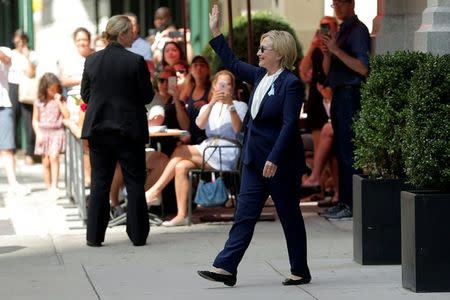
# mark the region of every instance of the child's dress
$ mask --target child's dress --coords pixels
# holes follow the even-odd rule
[[[42,140],[40,143],[36,140],[35,153],[37,155],[49,155],[61,153],[65,150],[65,134],[64,127],[62,122],[63,118],[62,114],[56,101],[52,100],[47,102],[43,102],[39,100],[35,100],[34,104],[37,108],[39,112],[39,128],[41,132],[42,136]]]

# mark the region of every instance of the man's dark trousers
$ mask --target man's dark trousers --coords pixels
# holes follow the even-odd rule
[[[334,134],[334,146],[337,151],[339,170],[339,201],[347,205],[352,209],[352,176],[357,173],[353,166],[354,161],[353,157],[354,146],[353,141],[354,135],[352,125],[353,127],[353,119],[360,108],[361,95],[359,86],[345,85],[333,89],[333,97],[331,105],[331,117]]]
[[[133,140],[118,135],[116,136],[105,136],[89,139],[90,157],[92,172],[91,192],[88,210],[87,231],[87,240],[91,242],[104,242],[105,233],[109,220],[109,213],[110,209],[109,196],[111,184],[117,161],[120,163],[128,196],[127,211],[127,233],[130,239],[134,244],[141,245],[145,243],[149,233],[149,224],[144,185],[146,176],[145,153],[145,143]]]

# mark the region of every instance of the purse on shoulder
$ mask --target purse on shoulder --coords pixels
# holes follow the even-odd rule
[[[38,81],[37,77],[32,78],[26,77],[26,79],[22,81],[19,85],[19,99],[18,99],[20,103],[29,104],[33,104],[33,102],[37,99],[38,95]]]
[[[207,182],[200,178],[194,201],[199,205],[206,207],[222,206],[228,199],[228,192],[222,177],[218,177],[215,181]]]

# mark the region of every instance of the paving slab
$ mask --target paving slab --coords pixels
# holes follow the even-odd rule
[[[307,230],[309,263],[313,279],[309,285],[285,287],[280,283],[289,273],[286,245],[280,222],[258,222],[253,239],[239,268],[237,286],[228,288],[222,284],[204,280],[197,275],[196,271],[210,268],[215,255],[222,249],[231,226],[231,222],[205,223],[175,228],[151,227],[147,246],[134,247],[127,237],[124,226],[108,228],[104,245],[100,248],[87,247],[82,223],[77,217],[77,211],[64,196],[63,188],[59,200],[50,199],[44,189],[40,164],[29,167],[19,160],[18,165],[19,180],[33,190],[32,194],[24,197],[5,197],[7,188],[4,172],[0,166],[0,299],[12,300],[21,299],[48,299],[52,300],[79,299],[280,299],[346,299],[388,299],[450,299],[450,293],[414,293],[401,287],[401,266],[362,266],[353,261],[352,221],[330,222],[317,216],[317,207],[303,206],[303,214]]]

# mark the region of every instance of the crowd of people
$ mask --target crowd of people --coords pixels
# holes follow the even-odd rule
[[[135,14],[127,13],[110,19],[103,34],[91,41],[91,33],[82,26],[73,31],[74,51],[58,62],[58,74],[48,73],[36,78],[37,55],[28,46],[28,36],[19,29],[14,35],[14,50],[0,46],[0,150],[11,193],[23,196],[31,191],[16,181],[14,152],[18,143],[16,132],[18,120],[23,120],[26,143],[26,163],[33,164],[37,158],[42,160],[44,183],[51,197],[58,196],[59,156],[65,151],[64,119],[77,123],[82,130],[85,147],[85,186],[91,188],[88,212],[87,241],[88,246],[102,246],[109,219],[127,214],[127,233],[135,246],[145,245],[149,231],[147,209],[164,201],[175,201],[177,215],[161,224],[168,227],[187,225],[189,189],[188,171],[203,165],[212,170],[227,170],[233,168],[239,158],[242,162],[242,179],[234,223],[224,250],[216,257],[212,271],[198,271],[201,277],[231,285],[235,285],[237,267],[251,239],[254,226],[268,197],[273,201],[283,227],[288,246],[292,275],[282,283],[288,285],[308,283],[311,279],[306,260],[306,234],[298,203],[299,195],[320,195],[319,206],[328,206],[320,214],[327,219],[343,219],[352,217],[352,175],[357,171],[353,169],[352,121],[360,105],[360,85],[368,73],[369,34],[366,27],[354,13],[354,0],[335,0],[332,5],[336,15],[322,18],[310,46],[300,63],[299,74],[291,73],[296,56],[293,37],[285,31],[272,30],[262,35],[258,49],[259,67],[237,60],[219,30],[219,9],[215,4],[210,15],[210,26],[213,37],[210,44],[227,68],[213,75],[207,58],[192,55],[192,50],[177,33],[168,7],[161,7],[154,13],[155,28],[147,39],[140,37],[139,20]],[[304,110],[307,114],[307,131],[311,132],[314,155],[306,164],[298,122],[304,96]],[[178,137],[152,138],[149,145],[149,126],[184,129],[188,134]],[[29,103],[21,99],[19,86],[33,77],[37,83],[36,98]],[[236,85],[243,82],[254,89],[247,99],[237,99]],[[228,148],[220,155],[207,147],[211,145],[237,145],[242,145],[242,153],[236,148]],[[174,182],[174,199],[165,199],[163,192]],[[126,195],[126,208],[121,204]],[[311,173],[305,176],[309,166]],[[238,138],[243,133],[243,141]]]

